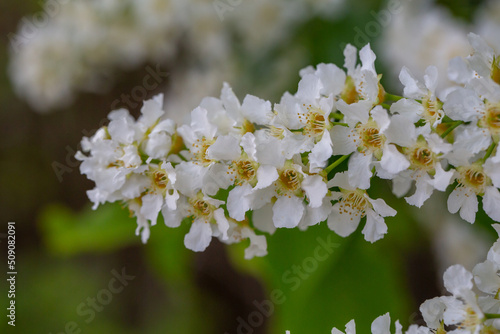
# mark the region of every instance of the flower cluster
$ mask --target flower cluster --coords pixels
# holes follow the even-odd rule
[[[475,52],[464,60],[455,59],[451,64],[450,75],[459,85],[449,89],[441,100],[436,93],[437,69],[430,66],[421,83],[404,67],[399,77],[404,87],[404,97],[386,94],[374,65],[376,57],[368,44],[359,51],[349,44],[345,49],[345,70],[329,63],[303,69],[296,94],[285,93],[276,105],[249,94],[240,102],[228,84],[224,85],[220,98],[207,97],[192,111],[190,124],[177,125],[164,117],[162,95],[145,102],[137,122],[123,109],[111,112],[109,126],[100,129],[92,138],[83,138],[82,148],[88,155],[79,152],[76,157],[82,161],[81,171],[97,184],[88,194],[95,206],[103,202],[123,201],[137,218],[138,228],[144,242],[148,239],[150,225],[154,225],[161,210],[166,226],[177,227],[183,223],[191,225],[185,239],[186,247],[195,251],[203,251],[214,236],[227,243],[249,238],[251,242],[245,257],[266,254],[266,242],[262,232],[273,233],[276,228],[306,228],[324,221],[339,235],[348,236],[357,229],[362,219],[366,221],[362,231],[367,241],[374,242],[388,233],[384,218],[397,213],[380,198],[374,199],[368,194],[372,177],[392,180],[394,194],[406,196],[415,180],[415,192],[405,200],[410,204],[420,208],[435,190],[444,191],[449,187],[453,188],[448,200],[448,208],[453,213],[459,211],[462,218],[472,223],[478,208],[478,197],[483,197],[483,209],[493,220],[500,221],[500,199],[499,186],[500,156],[496,148],[500,129],[500,71],[497,57],[478,36],[471,34],[470,39]]]
[[[83,91],[99,92],[109,83],[113,70],[135,68],[146,61],[165,64],[171,61],[181,63],[177,58],[187,54],[194,58],[191,62],[206,64],[224,69],[219,63],[227,63],[235,43],[233,34],[238,37],[238,44],[243,43],[247,53],[260,52],[286,40],[295,25],[314,16],[332,16],[340,10],[343,0],[328,1],[288,0],[271,1],[259,0],[239,2],[216,0],[186,0],[182,1],[168,0],[77,0],[46,3],[42,14],[43,21],[25,18],[21,22],[17,33],[8,35],[11,45],[10,74],[17,93],[28,101],[35,110],[44,111],[70,104],[77,92]]]
[[[469,333],[473,334],[486,333],[500,333],[500,302],[498,295],[500,288],[500,237],[489,250],[486,261],[476,265],[471,272],[460,265],[453,265],[446,270],[443,277],[445,287],[451,295],[437,297],[425,301],[420,307],[420,311],[427,326],[411,325],[405,333],[410,334],[451,333]],[[377,318],[372,324],[371,329],[372,333],[390,334],[390,317],[388,313]],[[355,333],[355,323],[352,319],[346,326],[346,334]],[[402,333],[402,327],[397,320],[395,326],[395,333]],[[500,224],[493,224],[494,229],[500,234]],[[334,327],[331,334],[338,334],[343,333]]]

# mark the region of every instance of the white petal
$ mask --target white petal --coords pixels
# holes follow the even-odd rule
[[[332,155],[344,155],[352,153],[356,150],[355,136],[356,136],[354,132],[351,128],[337,125],[332,128],[331,133],[331,137],[333,146]]]
[[[392,179],[392,190],[393,194],[397,196],[399,198],[407,194],[411,187],[411,179],[407,177],[403,177],[397,176]]]
[[[172,210],[176,210],[177,208],[177,200],[181,197],[176,189],[169,189],[166,191],[165,198],[165,204],[168,208]]]
[[[261,235],[256,235],[254,231],[248,228],[243,228],[242,232],[242,236],[250,239],[250,243],[249,247],[245,249],[245,254],[244,256],[246,260],[251,259],[256,256],[260,256],[259,257],[267,255],[267,241],[265,236]]]
[[[359,214],[357,215],[351,214],[351,212],[345,213],[340,211],[340,205],[341,204],[337,203],[333,206],[332,211],[328,217],[327,224],[329,228],[340,236],[346,237],[354,232],[357,228],[361,219]]]
[[[436,172],[434,176],[433,183],[434,188],[440,191],[445,191],[448,186],[449,185],[454,174],[453,170],[448,171],[444,171],[440,163],[439,162],[435,164],[435,172]]]
[[[254,227],[260,231],[266,232],[274,235],[276,228],[273,223],[272,219],[273,211],[272,213],[273,208],[272,204],[268,204],[258,209],[253,211],[252,219]]]
[[[412,99],[406,99],[404,98],[392,104],[390,109],[392,113],[398,113],[403,116],[409,119],[413,123],[417,122],[420,118],[420,116],[424,110],[424,107],[419,103]]]
[[[370,45],[371,44],[367,44],[360,50],[359,54],[362,65],[361,70],[366,70],[371,72],[376,76],[377,74],[375,70],[374,64],[376,57],[375,53],[371,50]]]
[[[380,316],[373,321],[371,325],[371,330],[372,334],[390,334],[390,318],[389,313],[383,314],[385,315]]]
[[[497,293],[500,288],[500,278],[497,273],[498,268],[492,261],[486,261],[478,264],[473,268],[474,280],[477,287],[482,291],[489,294],[494,295]]]
[[[436,66],[428,66],[425,71],[424,79],[425,85],[433,95],[435,91],[438,83],[438,70]]]
[[[485,173],[490,177],[494,186],[498,188],[500,187],[500,165],[498,157],[500,157],[500,150],[497,149],[497,153],[495,157],[487,159],[483,166],[484,168]]]
[[[217,228],[220,233],[222,236],[222,240],[227,240],[228,238],[227,231],[228,233],[229,228],[229,224],[224,212],[225,211],[222,208],[216,209],[213,214],[215,219],[217,223]]]
[[[387,171],[392,174],[396,174],[402,171],[407,169],[410,165],[410,163],[403,154],[398,151],[395,145],[389,144],[384,148],[382,157],[380,163],[381,167]]]
[[[256,155],[257,157],[257,161],[262,164],[272,165],[276,167],[281,167],[284,163],[285,158],[282,151],[281,142],[277,139],[272,137],[265,141],[259,141],[257,144],[257,151]]]
[[[237,221],[241,221],[245,219],[245,214],[250,208],[250,199],[249,195],[253,192],[252,188],[249,184],[245,184],[241,186],[237,186],[230,191],[228,195],[227,202],[227,209],[231,217]]]
[[[322,177],[318,175],[314,175],[312,176],[306,176],[302,182],[302,188],[306,193],[307,197],[309,201],[309,206],[313,208],[317,208],[317,207],[321,206],[323,199],[328,191],[327,186]]]
[[[224,82],[223,87],[221,91],[221,99],[226,110],[231,114],[233,118],[237,119],[237,115],[236,115],[240,110],[241,106],[239,101],[232,89],[228,83]]]
[[[145,151],[147,155],[154,159],[160,159],[167,156],[171,149],[172,140],[170,136],[166,133],[162,132],[157,132],[159,133],[151,134],[149,137],[146,144]]]
[[[274,204],[273,209],[273,219],[274,225],[278,228],[282,227],[291,228],[296,227],[300,221],[304,212],[304,207],[303,200],[293,195],[291,198],[284,196],[280,196]]]
[[[175,228],[180,226],[183,218],[184,218],[184,210],[180,209],[187,204],[186,201],[185,197],[183,197],[179,199],[178,208],[174,210],[170,209],[168,206],[164,205],[161,210],[164,218],[165,225],[168,227]]]
[[[157,217],[163,205],[163,196],[154,194],[148,194],[142,197],[142,204],[140,212],[146,219],[151,221],[151,225],[156,225]]]
[[[363,189],[368,189],[370,186],[370,181],[372,174],[371,170],[372,154],[364,154],[356,152],[349,158],[348,166],[348,170],[349,182],[353,187]]]
[[[366,211],[367,216],[366,223],[362,231],[363,235],[364,235],[366,240],[372,243],[382,238],[387,232],[387,226],[383,218],[378,214],[370,209]]]
[[[243,103],[241,107],[241,111],[244,117],[253,123],[261,125],[265,125],[269,124],[270,120],[272,119],[273,115],[270,102],[251,95],[247,95],[243,101]]]
[[[241,156],[241,150],[238,139],[230,135],[226,135],[224,136],[218,136],[215,142],[208,148],[206,153],[209,158],[217,160],[234,160]]]
[[[314,100],[320,96],[320,91],[323,87],[318,77],[312,74],[308,74],[303,77],[300,81],[298,85],[298,89],[295,95],[299,100],[305,101]]]
[[[303,218],[299,224],[299,228],[304,229],[308,227],[319,223],[327,219],[332,210],[331,198],[324,198],[322,203],[319,207],[315,208],[307,207],[306,209],[306,213]]]
[[[310,173],[318,173],[326,166],[327,160],[331,157],[333,152],[332,148],[332,144],[329,132],[324,131],[322,138],[313,148],[308,156],[310,165]]]
[[[273,183],[279,176],[276,167],[269,165],[260,165],[257,171],[257,179],[258,181],[255,187],[255,189],[262,189],[267,187]]]
[[[191,127],[194,132],[209,139],[213,138],[217,130],[215,126],[211,124],[208,118],[208,114],[207,110],[201,107],[197,107],[192,111],[191,116]]]
[[[375,212],[383,217],[394,216],[397,214],[396,210],[395,210],[388,205],[386,203],[383,199],[379,198],[378,199],[374,199],[368,198],[368,200],[373,207],[373,208]]]
[[[191,162],[182,162],[175,167],[176,173],[176,188],[183,194],[187,196],[193,196],[198,190],[202,188],[203,182],[204,177],[208,170],[202,166],[195,164]]]
[[[242,136],[240,144],[244,151],[248,156],[251,160],[255,161],[257,160],[256,155],[256,148],[255,137],[251,132],[247,132]]]
[[[211,241],[212,235],[212,230],[210,224],[200,220],[195,220],[192,224],[189,232],[185,236],[184,241],[186,248],[187,248],[196,252],[204,251],[207,248]]]
[[[450,80],[455,82],[461,84],[467,83],[473,76],[473,72],[467,65],[462,57],[458,56],[449,61],[449,64],[447,73]]]
[[[358,122],[365,123],[369,120],[369,112],[371,109],[373,102],[368,100],[363,100],[351,104],[347,104],[344,100],[339,100],[336,104],[337,109],[343,113],[345,117],[344,121],[351,127],[355,126]]]
[[[320,79],[323,85],[323,89],[321,90],[321,94],[327,96],[331,95],[335,96],[339,95],[342,91],[345,84],[346,76],[345,72],[333,64],[324,64],[322,63],[317,66],[316,74]]]
[[[348,75],[352,76],[354,72],[357,60],[357,48],[350,44],[347,44],[343,52],[345,60],[344,62],[344,66],[348,71]]]
[[[379,126],[379,130],[381,133],[385,133],[385,132],[389,126],[391,121],[390,120],[387,112],[382,106],[378,105],[377,104],[370,112],[371,115],[373,119],[378,125]]]
[[[460,208],[460,215],[462,218],[470,223],[474,223],[476,213],[478,209],[478,205],[477,196],[471,191],[463,187],[459,187],[454,189],[448,198],[447,205],[448,203],[448,210],[452,213],[456,213]]]
[[[415,193],[411,196],[405,198],[408,203],[417,207],[420,208],[427,199],[432,195],[434,188],[432,184],[432,180],[430,178],[427,173],[426,173],[417,178],[416,183],[416,189]]]
[[[489,217],[498,222],[500,222],[500,194],[499,190],[495,187],[486,187],[485,193],[483,197],[483,208]]]
[[[164,99],[163,94],[158,94],[151,99],[145,101],[141,109],[141,116],[138,121],[145,127],[148,128],[152,126],[164,113],[162,108]]]
[[[421,98],[427,94],[426,90],[413,76],[407,67],[403,67],[400,73],[399,78],[401,82],[404,86],[404,96],[410,98],[417,99]]]
[[[477,94],[472,90],[464,88],[459,88],[447,95],[447,99],[443,106],[445,113],[451,118],[455,120],[469,121],[473,121],[478,120],[481,114],[481,110],[484,110],[484,104]]]
[[[461,295],[463,290],[471,290],[473,287],[472,278],[473,280],[473,275],[461,265],[453,265],[448,268],[445,272],[443,276],[444,284],[445,288],[450,292],[455,295]]]
[[[329,188],[334,187],[338,187],[342,189],[350,190],[354,190],[357,188],[352,186],[349,182],[349,178],[347,172],[339,172],[341,173],[336,173],[332,179],[328,181],[327,186]]]
[[[391,118],[390,124],[388,128],[384,133],[388,142],[396,144],[405,147],[410,147],[415,143],[417,138],[416,134],[416,130],[412,120],[404,116],[400,115],[396,115]]]
[[[435,298],[427,300],[423,303],[422,303],[420,307],[420,311],[428,327],[432,329],[436,329],[440,326],[440,322],[442,319],[444,311],[446,306],[439,297],[435,297]]]

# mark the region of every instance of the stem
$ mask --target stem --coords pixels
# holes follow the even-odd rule
[[[341,163],[347,159],[351,154],[349,154],[341,157],[334,162],[330,165],[324,170],[327,175],[330,171],[331,171]]]
[[[381,106],[388,110],[390,110],[390,106],[391,107],[389,104],[383,103],[382,103]]]
[[[492,142],[492,143],[488,148],[485,155],[482,159],[479,160],[483,162],[483,163],[490,157],[494,150],[497,144],[494,142]]]
[[[337,122],[331,122],[331,125],[339,125],[343,126],[348,127],[348,124],[347,123]]]
[[[387,93],[385,95],[385,99],[388,99],[394,101],[398,101],[404,97],[396,95],[395,95]]]
[[[486,319],[496,319],[500,318],[500,314],[486,313],[484,313]]]
[[[455,121],[446,131],[441,134],[441,138],[445,138],[448,134],[452,132],[455,128],[464,123],[463,121]]]
[[[344,117],[344,115],[339,113],[334,113],[330,114],[331,117],[337,120],[342,120]]]
[[[186,161],[187,163],[188,160],[183,156],[179,153],[177,153],[177,156],[181,158],[181,160]]]

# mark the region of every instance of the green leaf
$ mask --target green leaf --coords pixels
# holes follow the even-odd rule
[[[60,204],[53,204],[45,207],[40,216],[40,226],[43,242],[51,253],[62,256],[71,256],[82,253],[97,253],[108,252],[133,244],[140,243],[140,238],[135,235],[136,223],[136,218],[130,217],[126,209],[121,208],[119,204],[113,203],[102,205],[95,211],[88,208],[78,214],[66,207]]]

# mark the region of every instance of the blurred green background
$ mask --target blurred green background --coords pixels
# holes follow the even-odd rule
[[[134,234],[136,223],[119,204],[106,204],[92,212],[85,192],[94,185],[80,174],[73,156],[83,135],[95,130],[108,113],[112,102],[123,92],[129,92],[145,75],[146,63],[138,69],[116,73],[114,88],[102,95],[81,94],[70,107],[47,114],[37,113],[15,95],[6,72],[8,60],[8,34],[16,31],[21,17],[41,10],[40,2],[4,0],[0,4],[0,30],[3,41],[0,52],[1,73],[0,82],[0,134],[0,233],[6,233],[8,221],[16,221],[17,272],[16,293],[16,328],[9,327],[5,318],[7,285],[4,278],[0,286],[2,317],[0,333],[230,333],[293,333],[329,333],[333,326],[343,330],[348,320],[355,318],[359,332],[368,332],[372,320],[388,311],[406,327],[410,323],[421,323],[418,307],[421,302],[442,292],[428,229],[417,223],[416,212],[391,194],[389,183],[379,181],[369,191],[376,197],[381,197],[398,210],[398,217],[386,219],[389,229],[388,236],[372,245],[365,241],[359,231],[345,239],[338,237],[323,224],[303,232],[298,230],[280,230],[268,238],[268,256],[247,261],[242,258],[245,245],[224,246],[214,239],[206,252],[199,254],[186,250],[182,242],[186,228],[168,229],[161,220],[151,231],[151,240],[144,246]],[[269,69],[292,47],[299,48],[307,57],[288,71],[296,75],[280,91],[295,91],[299,79],[298,70],[304,66],[328,61],[343,66],[342,45],[353,41],[356,33],[353,27],[362,26],[372,18],[370,11],[381,9],[384,3],[378,0],[349,0],[343,16],[333,21],[317,18],[296,27],[290,41],[257,60],[241,58],[248,74],[240,79],[248,86],[256,86],[260,80],[270,80]],[[464,1],[440,1],[451,8],[467,20],[476,3]],[[318,239],[332,241],[336,246],[323,262],[313,258],[315,249],[322,243]],[[110,293],[110,283],[123,270],[130,278],[119,292]],[[235,91],[241,100],[247,92],[235,82]],[[477,225],[487,226],[492,222],[482,214]],[[169,86],[168,81],[149,94],[149,98]],[[276,103],[281,94],[269,92],[267,98]],[[400,84],[383,82],[385,86],[398,91]],[[424,219],[439,221],[443,215],[436,213]],[[0,262],[6,273],[6,255],[0,255]],[[1,253],[6,254],[6,239],[1,239]],[[383,64],[377,63],[378,73],[384,73]],[[444,209],[446,198],[439,198]]]

